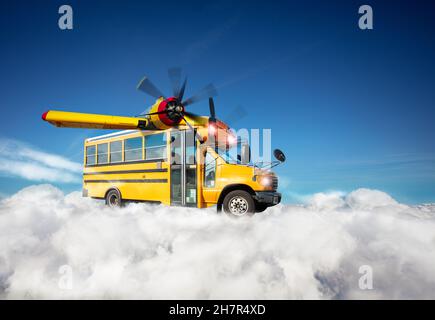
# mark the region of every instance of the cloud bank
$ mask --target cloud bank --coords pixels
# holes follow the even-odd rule
[[[210,299],[392,299],[435,298],[435,205],[408,206],[398,203],[387,194],[377,190],[359,189],[347,195],[338,193],[314,195],[306,205],[292,206],[280,205],[247,219],[231,219],[210,209],[205,210],[172,208],[142,204],[132,204],[117,210],[107,208],[100,202],[82,197],[76,192],[66,195],[51,185],[34,185],[0,201],[0,298],[51,299],[55,298]],[[372,269],[373,289],[363,290],[359,288],[361,265]]]
[[[0,173],[4,176],[10,176],[19,177],[27,180],[36,181],[56,182],[67,183],[80,183],[81,179],[80,174],[82,169],[80,164],[69,160],[63,157],[38,150],[20,141],[8,139],[0,139]]]

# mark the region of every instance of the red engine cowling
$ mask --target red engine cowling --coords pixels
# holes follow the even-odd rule
[[[162,113],[158,114],[159,119],[166,125],[171,126],[178,125],[182,119],[182,114],[184,114],[184,107],[179,103],[178,99],[174,97],[170,97],[162,101],[159,105],[157,111]],[[167,111],[164,114],[163,111]]]

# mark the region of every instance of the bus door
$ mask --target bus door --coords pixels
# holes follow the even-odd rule
[[[171,154],[170,169],[171,179],[171,205],[195,207],[197,206],[197,191],[196,180],[197,171],[196,146],[195,133],[189,130],[176,130],[171,132],[170,146]]]

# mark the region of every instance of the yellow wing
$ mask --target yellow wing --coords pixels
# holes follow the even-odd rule
[[[104,129],[145,129],[148,124],[148,120],[143,118],[116,116],[71,112],[49,110],[42,115],[42,119],[58,127],[81,128]]]

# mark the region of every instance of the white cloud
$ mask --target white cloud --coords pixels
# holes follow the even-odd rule
[[[399,204],[386,194],[376,190],[360,189],[346,195],[335,193],[314,196],[306,206],[291,206],[279,205],[249,219],[232,219],[216,214],[212,208],[204,210],[135,204],[116,210],[105,208],[101,202],[82,197],[76,192],[66,195],[51,185],[38,185],[24,189],[0,202],[0,298],[7,298],[192,298],[297,299],[420,298],[435,299],[435,206],[428,205],[415,207]],[[358,285],[360,265],[370,265],[373,269],[373,290],[360,290]],[[72,290],[61,290],[58,285],[62,275],[58,270],[63,264],[72,267]]]
[[[81,164],[71,161],[58,155],[52,154],[37,150],[20,141],[8,139],[0,139],[0,174],[8,176],[14,176],[34,181],[62,182],[65,183],[78,183],[82,180],[79,175],[81,171]]]
[[[348,205],[355,209],[372,209],[377,207],[390,206],[394,206],[399,205],[391,196],[381,191],[362,188],[352,192],[346,197],[346,201]]]
[[[342,192],[334,191],[335,192],[321,193],[317,193],[312,196],[308,199],[308,203],[309,203],[311,208],[315,210],[333,210],[341,207],[346,204],[345,203],[344,199],[342,198],[343,194]]]

